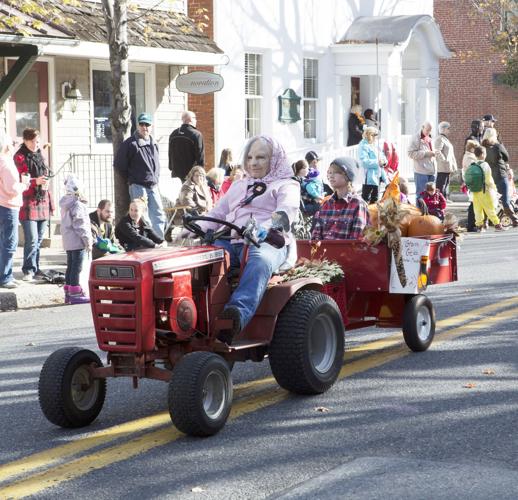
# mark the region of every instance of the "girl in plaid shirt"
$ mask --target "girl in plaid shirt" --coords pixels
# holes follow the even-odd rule
[[[367,204],[360,196],[355,194],[352,184],[357,176],[360,169],[357,161],[352,158],[337,158],[331,164],[328,170],[329,183],[334,191],[333,195],[326,201],[315,215],[312,233],[312,240],[345,239],[360,239],[364,228],[369,222],[369,214]]]

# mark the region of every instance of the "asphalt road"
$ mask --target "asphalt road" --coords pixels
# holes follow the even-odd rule
[[[97,350],[88,306],[68,306],[0,314],[0,337],[0,499],[31,495],[35,498],[320,498],[389,499],[516,498],[518,481],[518,337],[518,272],[517,263],[518,230],[500,234],[469,235],[460,247],[459,282],[428,288],[437,312],[438,332],[430,350],[418,354],[408,351],[398,331],[367,329],[347,333],[345,363],[339,381],[325,394],[314,397],[295,397],[280,389],[271,378],[268,362],[238,364],[234,369],[235,398],[231,418],[220,434],[208,439],[184,437],[171,426],[167,410],[167,385],[145,380],[135,392],[127,379],[109,379],[107,399],[99,417],[88,429],[66,430],[54,427],[42,416],[37,399],[38,374],[46,357],[59,347],[77,345]]]

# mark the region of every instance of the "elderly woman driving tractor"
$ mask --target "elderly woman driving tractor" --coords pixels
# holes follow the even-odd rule
[[[257,309],[272,275],[287,259],[288,245],[295,242],[290,230],[291,224],[297,215],[300,202],[300,190],[298,182],[292,179],[293,173],[283,147],[273,138],[266,136],[257,136],[249,140],[245,147],[243,161],[247,177],[233,183],[227,193],[207,215],[211,218],[224,220],[238,227],[246,226],[253,216],[253,224],[257,225],[255,233],[263,243],[259,246],[250,246],[246,257],[244,240],[235,233],[225,239],[215,239],[214,244],[227,250],[230,255],[231,267],[240,268],[242,258],[247,258],[239,283],[219,317],[232,321],[232,327],[221,332],[218,337],[222,342],[230,344],[235,336],[248,324]],[[199,221],[198,226],[210,236],[220,229],[221,224],[211,221]]]

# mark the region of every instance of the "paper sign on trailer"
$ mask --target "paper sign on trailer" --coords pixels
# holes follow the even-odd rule
[[[422,256],[428,257],[430,249],[430,240],[426,239],[401,237],[401,246],[402,256],[407,282],[406,286],[402,287],[395,265],[394,257],[391,258],[391,264],[389,288],[390,293],[413,294],[418,294],[421,290],[418,284],[421,261]]]

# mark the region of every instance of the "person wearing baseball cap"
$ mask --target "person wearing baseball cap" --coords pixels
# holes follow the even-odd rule
[[[360,176],[360,166],[357,160],[349,157],[339,157],[332,161],[327,173],[330,184],[334,192],[329,199],[325,201],[315,216],[311,239],[316,240],[361,239],[364,228],[369,224],[369,215],[367,203],[354,191],[353,184]]]
[[[149,113],[143,112],[138,115],[136,132],[122,143],[115,157],[114,167],[128,183],[130,199],[146,198],[148,205],[148,217],[154,231],[163,239],[166,219],[162,204],[159,188],[160,169],[159,152],[158,146],[151,134],[153,120]]]
[[[484,127],[487,128],[494,128],[497,121],[496,117],[494,115],[490,114],[485,114],[482,119],[484,123]]]

